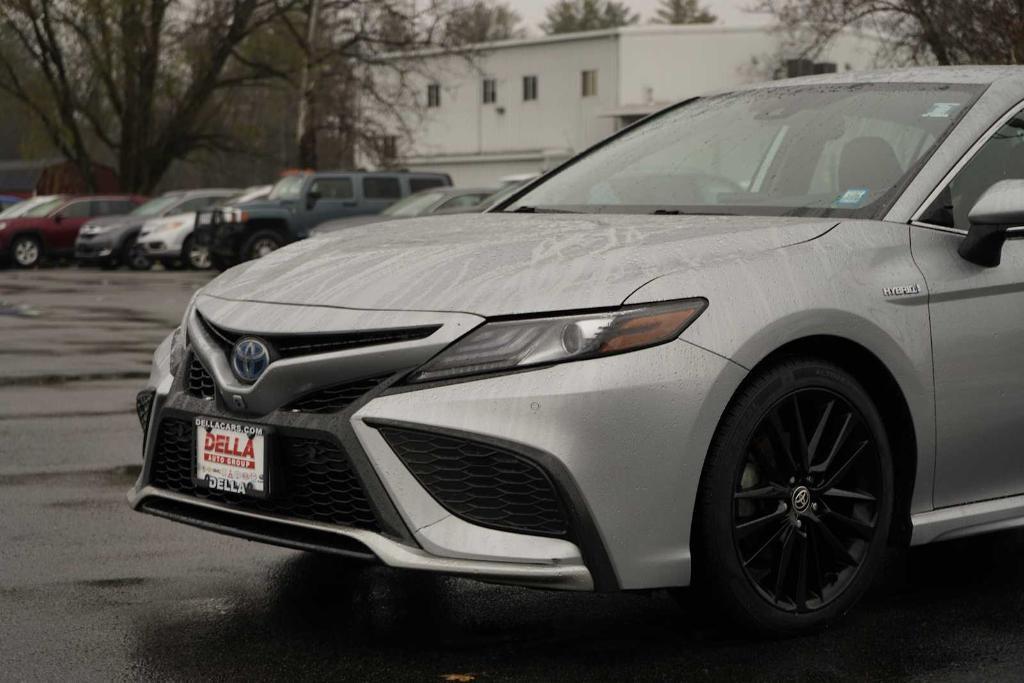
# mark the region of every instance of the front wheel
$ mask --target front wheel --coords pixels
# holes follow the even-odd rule
[[[152,266],[152,261],[137,243],[135,238],[130,238],[124,246],[122,252],[122,260],[128,265],[131,270],[140,271],[150,270]]]
[[[32,268],[38,266],[42,259],[42,249],[40,241],[37,237],[30,235],[21,235],[14,238],[11,243],[10,248],[12,259],[15,265],[20,268]]]
[[[244,261],[261,258],[275,251],[281,247],[283,242],[280,236],[275,232],[268,230],[258,230],[246,239],[241,249],[241,256]]]
[[[758,374],[733,400],[717,433],[702,477],[695,529],[696,582],[707,587],[717,609],[746,629],[769,635],[787,635],[819,629],[847,611],[869,587],[883,560],[893,507],[892,457],[882,420],[869,395],[851,375],[831,363],[811,359],[787,360]]]
[[[197,270],[206,270],[212,268],[212,262],[209,249],[205,246],[197,244],[191,235],[185,241],[182,249],[181,262],[187,265],[190,269]]]

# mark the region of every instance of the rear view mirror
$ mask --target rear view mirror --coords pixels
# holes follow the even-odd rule
[[[306,202],[307,208],[312,209],[322,196],[320,192],[316,190],[310,190],[307,194]]]
[[[1002,249],[1006,239],[1008,230],[1015,227],[1024,226],[1024,180],[1014,179],[997,182],[982,194],[968,215],[970,226],[968,234],[958,250],[959,254],[966,260],[984,267],[995,267],[1000,264]]]

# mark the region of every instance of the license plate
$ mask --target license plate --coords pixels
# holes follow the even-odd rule
[[[263,426],[225,421],[214,418],[196,417],[195,422],[196,458],[194,472],[195,485],[214,490],[261,498],[267,497],[269,490],[267,472],[267,430]]]

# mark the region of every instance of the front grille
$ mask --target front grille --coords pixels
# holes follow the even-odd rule
[[[186,379],[186,387],[189,394],[197,398],[211,400],[215,398],[216,392],[216,387],[213,378],[196,355],[192,355],[189,364]]]
[[[523,533],[553,536],[568,535],[569,526],[564,508],[555,486],[545,471],[530,459],[505,449],[457,437],[401,428],[383,427],[379,430],[389,445],[429,493],[450,512],[472,523],[499,529]]]
[[[337,333],[307,334],[301,335],[256,335],[270,344],[281,358],[286,358],[340,351],[360,347],[424,339],[439,329],[439,325],[384,330]],[[228,354],[239,339],[246,335],[229,331],[214,325],[200,315],[199,321],[223,350]]]
[[[284,409],[288,411],[321,414],[337,412],[343,410],[384,381],[390,375],[384,375],[326,388],[308,394],[287,405]]]
[[[278,515],[290,518],[377,530],[379,526],[372,507],[344,451],[332,442],[316,439],[277,435],[270,443],[268,470],[271,486],[270,497],[266,499],[249,498],[220,491],[211,491],[195,485],[192,478],[194,445],[194,426],[187,420],[168,418],[161,421],[153,457],[150,483],[155,487],[244,509]]]

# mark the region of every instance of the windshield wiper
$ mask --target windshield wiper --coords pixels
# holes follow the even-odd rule
[[[555,213],[568,214],[579,213],[574,211],[562,209],[547,208],[531,206],[521,206],[512,211],[512,213]]]
[[[715,212],[693,211],[685,211],[678,209],[657,209],[651,212],[652,215],[690,215],[713,216],[732,216],[737,214],[730,212]]]

